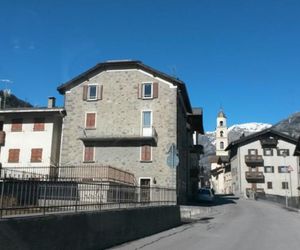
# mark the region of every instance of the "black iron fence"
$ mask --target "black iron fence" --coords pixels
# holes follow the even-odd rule
[[[175,189],[159,187],[143,187],[118,183],[102,182],[69,181],[57,180],[36,180],[24,179],[2,178],[0,181],[0,218],[17,217],[31,215],[42,215],[54,213],[90,211],[100,211],[110,209],[114,209],[151,206],[155,206],[176,205],[176,193]]]

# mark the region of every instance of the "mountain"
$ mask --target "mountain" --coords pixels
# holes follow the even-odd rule
[[[26,107],[31,107],[33,106],[29,103],[20,99],[14,95],[12,94],[6,94],[5,107],[5,108],[9,108]],[[0,107],[3,108],[4,106],[4,100],[5,94],[3,90],[0,90],[0,98],[1,102],[0,103]]]
[[[278,131],[288,134],[293,137],[298,138],[299,138],[300,134],[300,112],[296,112],[288,117],[288,118],[282,120],[276,124],[271,128],[273,128]]]

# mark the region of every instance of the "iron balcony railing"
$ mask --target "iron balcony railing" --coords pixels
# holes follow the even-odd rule
[[[120,183],[125,184],[132,185],[136,185],[136,180],[134,174],[124,170],[110,166],[88,165],[81,165],[77,166],[63,166],[57,167],[53,166],[43,167],[10,167],[0,168],[0,178],[24,179],[27,180],[31,179],[40,180],[52,180],[75,181],[92,181]]]
[[[265,139],[261,139],[260,141],[263,148],[276,148],[278,143],[278,140],[275,138],[263,138]]]
[[[245,163],[249,166],[263,166],[264,164],[264,160],[262,156],[263,155],[245,155]]]
[[[31,180],[0,179],[0,218],[12,218],[29,215],[41,215],[59,213],[68,213],[90,211],[102,211],[110,209],[123,209],[136,207],[159,206],[165,206],[176,205],[176,190],[171,188],[134,186],[122,184],[102,183],[80,182],[71,181]]]
[[[246,174],[246,179],[252,181],[260,181],[264,180],[264,176],[263,172],[251,172],[247,171]]]

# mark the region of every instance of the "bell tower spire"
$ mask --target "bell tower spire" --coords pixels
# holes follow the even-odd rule
[[[216,155],[219,156],[228,156],[228,151],[225,151],[228,145],[228,135],[227,122],[227,118],[222,108],[221,107],[217,117],[216,137]]]

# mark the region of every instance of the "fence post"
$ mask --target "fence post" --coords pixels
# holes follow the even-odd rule
[[[5,184],[4,186],[5,182],[5,179],[3,179],[2,184],[1,195],[0,200],[1,198],[0,203],[1,208],[0,206],[1,209],[0,214],[0,218],[2,218],[3,208],[3,202],[4,196],[4,192]]]
[[[43,213],[45,216],[46,210],[46,182],[45,180],[44,188],[44,192],[43,207]]]
[[[119,210],[121,207],[121,188],[119,183],[118,188],[118,196],[119,206]]]

